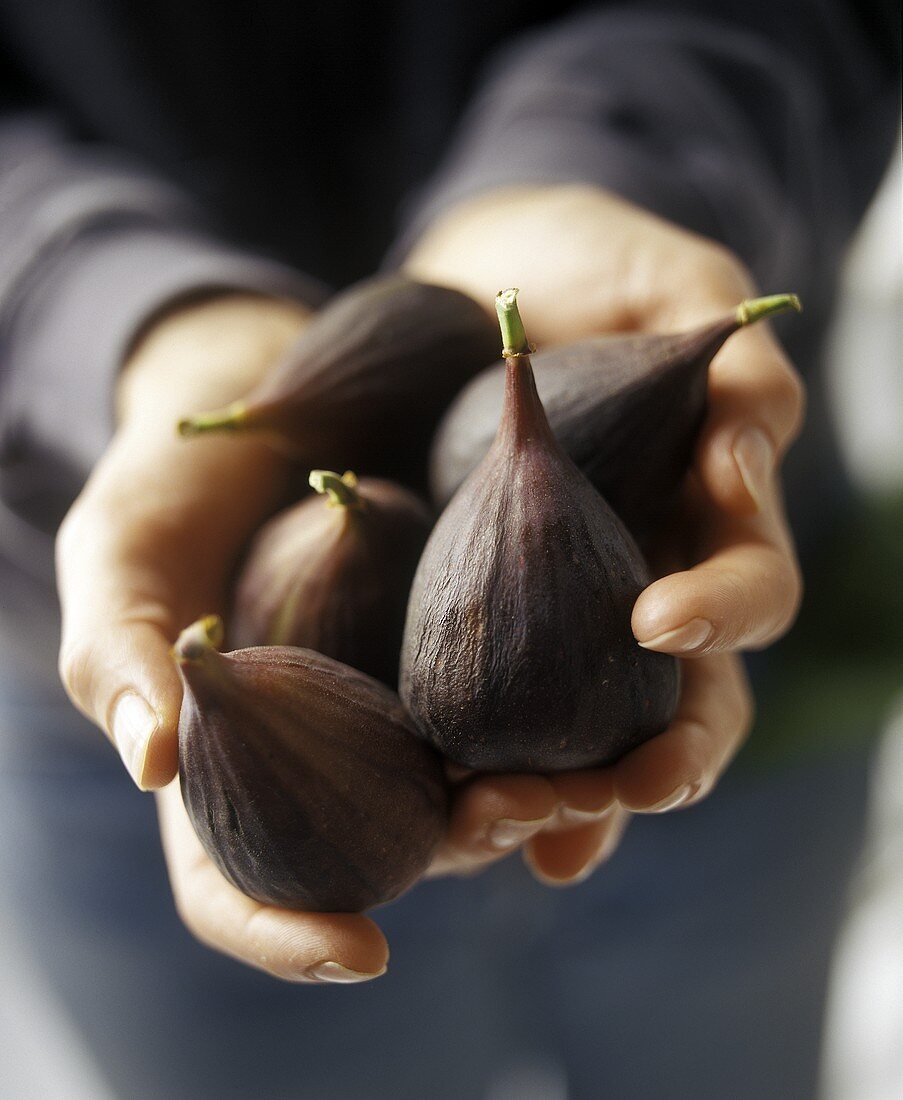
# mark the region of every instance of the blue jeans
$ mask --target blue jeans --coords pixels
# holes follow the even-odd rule
[[[14,681],[0,686],[0,878],[38,966],[83,1030],[116,1095],[131,1100],[384,1100],[481,1100],[504,1068],[527,1062],[551,1067],[566,1080],[570,1100],[610,1097],[614,1100],[804,1100],[815,1095],[826,978],[851,870],[860,846],[867,792],[867,755],[861,750],[760,775],[735,769],[704,804],[687,811],[635,819],[614,859],[581,887],[558,891],[536,885],[513,858],[479,878],[428,882],[377,915],[393,949],[387,976],[363,987],[310,987],[281,984],[199,946],[180,925],[171,903],[151,799],[135,791],[104,741],[58,697]]]

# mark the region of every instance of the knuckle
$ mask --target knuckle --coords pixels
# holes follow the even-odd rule
[[[182,885],[173,884],[172,893],[176,912],[182,923],[191,935],[202,944],[209,947],[216,947],[215,942],[191,891]]]
[[[783,559],[780,568],[776,587],[779,594],[779,604],[780,612],[775,637],[779,637],[788,631],[797,618],[802,601],[804,584],[801,570],[795,554]]]
[[[202,891],[193,887],[189,877],[189,881],[171,881],[172,895],[177,916],[191,936],[201,945],[212,950],[224,953],[235,954],[228,950],[215,921],[211,919],[208,904]]]
[[[803,587],[802,573],[794,553],[780,553],[770,565],[765,562],[747,578],[734,569],[725,569],[719,572],[718,611],[721,638],[724,643],[740,644],[743,649],[760,649],[770,644],[789,630],[798,614],[802,599]]]
[[[737,707],[735,720],[737,735],[740,740],[745,740],[752,731],[755,720],[756,707],[753,693],[747,681],[744,677],[738,686]]]
[[[192,902],[176,897],[176,912],[183,925],[192,937],[201,945],[212,950],[223,953],[228,953],[221,941],[198,908]]]
[[[67,694],[76,706],[84,712],[88,712],[91,694],[93,659],[94,646],[78,637],[63,643],[60,650],[58,661],[58,670],[60,679]]]
[[[246,916],[240,927],[239,936],[239,941],[243,946],[243,953],[257,965],[264,967],[273,973],[277,972],[273,968],[278,965],[278,958],[268,959],[267,945],[272,933],[270,926],[270,911],[265,908],[253,908]]]
[[[722,641],[733,643],[747,635],[755,619],[755,601],[748,582],[740,573],[733,569],[723,569],[719,571],[717,601],[718,605],[718,618],[721,624]]]
[[[699,248],[697,255],[697,265],[700,279],[707,288],[721,294],[726,294],[737,301],[754,293],[754,281],[750,272],[735,254],[727,247],[716,242],[704,242]]]
[[[747,648],[757,650],[764,649],[780,638],[790,629],[797,617],[802,600],[803,584],[801,571],[795,554],[775,550],[774,559],[762,577],[759,602],[764,611],[759,617],[759,627],[754,643]]]
[[[82,531],[83,505],[77,500],[64,517],[57,531],[55,543],[57,562],[64,561],[70,557],[74,549],[83,542]]]
[[[289,947],[279,932],[278,923],[279,919],[269,907],[262,907],[249,912],[242,929],[240,940],[241,945],[240,952],[243,958],[272,976],[287,981],[297,981],[303,974],[307,966],[315,960],[307,958],[307,949]]]
[[[787,438],[791,441],[798,436],[804,423],[806,407],[806,387],[799,373],[787,362],[783,362],[772,385],[775,404],[782,418]]]
[[[117,623],[118,627],[132,633],[148,630],[167,639],[175,639],[185,623],[179,616],[172,605],[173,599],[168,602],[153,594],[145,595],[136,587],[131,594],[133,604],[121,613]]]

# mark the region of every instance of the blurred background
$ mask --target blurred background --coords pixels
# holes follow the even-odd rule
[[[851,900],[851,913],[836,963],[829,1013],[824,1079],[826,1100],[896,1100],[903,1095],[903,672],[901,668],[901,690],[891,711],[873,770],[873,789],[869,838]],[[855,478],[869,493],[886,499],[903,493],[903,170],[903,146],[899,141],[889,172],[850,251],[846,266],[843,298],[833,333],[831,359],[834,407],[846,455]],[[903,544],[903,529],[896,536]]]
[[[869,839],[850,902],[850,915],[837,959],[830,1002],[824,1072],[824,1100],[899,1100],[903,1095],[903,669],[900,692],[890,713],[875,764]],[[903,151],[899,146],[884,184],[850,252],[846,266],[843,295],[832,336],[830,353],[835,410],[849,463],[858,482],[877,499],[889,500],[903,493],[903,274]],[[0,893],[0,1099],[14,1100],[112,1100],[101,1071],[79,1043],[77,1026],[34,977],[3,916]],[[537,1067],[526,1066],[497,1081],[486,1100],[567,1100],[559,1080]]]

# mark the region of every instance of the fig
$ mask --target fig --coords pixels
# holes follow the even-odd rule
[[[679,693],[679,666],[673,657],[641,649],[631,633],[632,604],[650,579],[645,560],[623,524],[554,438],[537,392],[514,288],[497,297],[506,363],[504,406],[497,435],[488,454],[460,488],[436,524],[419,563],[408,607],[400,671],[400,694],[422,734],[455,763],[485,771],[553,771],[608,763],[666,728],[675,711]]]
[[[411,886],[426,869],[447,825],[447,791],[439,757],[419,739],[397,695],[368,676],[318,653],[293,647],[259,647],[220,654],[222,623],[212,615],[183,630],[173,650],[185,686],[179,728],[180,784],[188,816],[207,853],[227,879],[247,895],[266,904],[310,911],[358,912],[391,900]]]
[[[796,295],[787,294],[745,301],[728,316],[685,333],[602,336],[538,353],[534,362],[536,386],[555,437],[638,539],[645,541],[663,521],[675,501],[705,415],[709,363],[728,338],[740,328],[783,310],[802,308]],[[434,502],[442,508],[491,446],[503,404],[506,369],[501,362],[482,372],[465,387],[441,421],[430,457],[430,483]]]
[[[302,335],[252,392],[228,407],[180,420],[177,431],[186,437],[209,432],[264,432],[281,451],[307,466],[352,467],[405,480],[423,472],[430,440],[440,415],[467,380],[497,357],[497,336],[491,318],[475,301],[458,291],[393,275],[360,282],[332,299],[313,319]]]
[[[310,474],[310,484],[321,496],[308,497],[270,520],[257,534],[238,580],[229,634],[231,643],[238,648],[260,645],[287,645],[314,649],[395,687],[407,600],[419,557],[431,528],[431,512],[417,496],[393,482],[369,478],[358,481],[354,474],[317,470]]]

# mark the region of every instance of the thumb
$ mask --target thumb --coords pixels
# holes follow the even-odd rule
[[[179,442],[158,442],[141,431],[122,435],[111,446],[62,524],[57,541],[57,577],[62,610],[61,678],[75,705],[108,734],[140,789],[157,789],[171,782],[177,771],[177,728],[183,688],[169,649],[181,629],[201,615],[218,611],[229,576],[248,537],[281,496],[281,479],[262,444],[244,448],[234,441],[210,441],[211,446],[196,446],[189,464]]]
[[[177,416],[233,401],[257,382],[272,361],[303,326],[305,308],[263,297],[230,294],[164,311],[133,349],[118,383],[119,429],[62,525],[57,542],[57,577],[63,615],[60,674],[74,704],[107,733],[139,788],[154,789],[167,785],[177,772],[177,727],[182,694],[180,678],[168,651],[179,630],[202,614],[218,610],[228,578],[247,537],[280,502],[288,467],[260,440],[206,440],[187,447],[172,431]]]
[[[164,786],[175,776],[178,765],[177,729],[182,693],[180,680],[169,650],[175,630],[174,616],[160,600],[148,596],[146,581],[140,588],[122,577],[124,572],[101,547],[99,539],[86,543],[77,536],[88,518],[88,509],[72,512],[58,539],[58,578],[64,617],[59,667],[63,684],[75,705],[107,734],[119,752],[126,767],[138,787],[146,791]]]
[[[131,622],[121,619],[96,628],[84,623],[68,626],[64,631],[60,655],[60,674],[69,696],[82,712],[104,730],[118,751],[130,775],[140,789],[149,790],[165,786],[176,775],[178,764],[178,723],[182,692],[181,684],[169,653],[170,642],[160,629],[148,622]]]
[[[134,549],[123,546],[110,511],[87,491],[68,514],[57,539],[57,572],[63,619],[59,667],[64,687],[78,709],[105,731],[119,752],[128,771],[139,788],[149,790],[165,786],[176,774],[178,763],[177,732],[182,693],[181,682],[169,649],[181,623],[167,596],[167,580],[152,562],[138,562]]]

